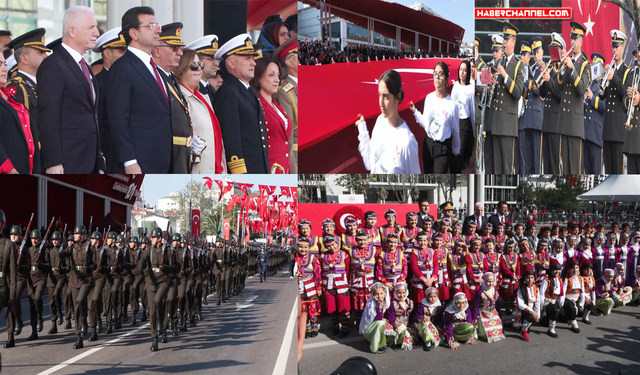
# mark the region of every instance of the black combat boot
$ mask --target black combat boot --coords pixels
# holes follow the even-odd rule
[[[150,349],[153,353],[154,352],[158,351],[158,339],[156,338],[154,338],[152,344],[152,345]]]
[[[77,340],[73,347],[75,349],[82,349],[83,347],[83,337],[82,335],[78,335],[77,338]]]
[[[54,334],[58,333],[57,328],[57,323],[54,319],[54,321],[52,321],[52,325],[49,331],[48,330],[48,334]]]
[[[88,341],[92,342],[93,341],[97,341],[98,339],[98,335],[97,328],[95,327],[93,328],[92,329],[92,333]]]
[[[43,330],[43,321],[42,314],[40,313],[38,314],[37,315],[37,331],[40,332]]]
[[[38,340],[37,328],[32,326],[32,333],[27,339],[27,341],[33,341]]]
[[[15,347],[15,341],[14,334],[10,333],[8,335],[8,338],[4,345],[3,344],[4,348],[10,348]]]

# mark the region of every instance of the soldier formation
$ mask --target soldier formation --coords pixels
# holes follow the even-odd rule
[[[520,57],[515,55],[516,40],[519,30],[512,24],[503,22],[503,35],[492,35],[493,61],[486,64],[478,54],[480,39],[476,37],[475,69],[491,68],[491,83],[483,87],[477,86],[475,100],[478,107],[475,120],[480,150],[484,150],[484,165],[486,173],[547,174],[623,174],[623,157],[627,157],[627,174],[640,174],[640,137],[638,106],[640,98],[638,91],[640,79],[636,56],[633,67],[627,67],[622,59],[627,36],[619,30],[610,30],[613,59],[607,64],[602,53],[594,52],[589,58],[582,49],[586,27],[576,22],[571,22],[570,43],[558,33],[552,33],[548,48],[552,58],[546,64],[543,60],[543,40],[540,36],[520,43]],[[635,57],[640,45],[632,52]]]
[[[278,245],[243,244],[221,239],[214,244],[200,239],[164,232],[159,228],[152,229],[149,236],[135,236],[125,230],[121,235],[108,229],[92,231],[79,223],[67,237],[66,228],[55,230],[52,220],[45,234],[38,229],[30,229],[31,221],[24,232],[20,226],[12,225],[8,238],[0,234],[0,246],[3,255],[0,259],[0,310],[7,308],[7,339],[4,348],[15,347],[15,338],[22,333],[23,324],[20,300],[24,290],[28,288],[31,332],[28,341],[38,340],[43,328],[43,292],[48,289],[51,320],[50,336],[62,330],[74,330],[76,336],[75,349],[83,349],[85,336],[90,341],[97,341],[100,334],[111,334],[125,325],[135,326],[140,322],[150,321],[152,342],[151,351],[158,351],[158,341],[168,342],[167,333],[176,336],[203,321],[203,305],[208,305],[207,295],[216,293],[218,306],[244,290],[247,276],[255,274],[260,270],[261,279],[274,274],[288,262],[286,249]],[[3,232],[6,222],[5,214],[0,209],[0,233]]]

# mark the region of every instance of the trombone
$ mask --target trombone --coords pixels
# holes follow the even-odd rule
[[[603,96],[605,95],[605,91],[608,86],[610,81],[607,79],[611,71],[611,70],[615,65],[615,52],[611,62],[609,65],[609,68],[603,78],[599,86],[598,85],[598,90],[599,96]]]
[[[633,82],[631,88],[632,92],[632,96],[628,100],[628,112],[627,119],[624,125],[626,130],[632,130],[631,121],[634,114],[635,108],[633,104],[633,100],[636,88],[637,88],[638,82],[640,82],[640,76],[638,73],[638,67],[634,68]]]
[[[542,83],[542,78],[547,71],[552,67],[553,64],[550,60],[545,69],[542,73],[536,80],[532,82],[532,88],[533,90],[537,90]],[[565,53],[560,59],[560,61],[564,60],[568,55],[573,53],[573,49]],[[560,71],[555,68],[553,70],[557,72]],[[562,68],[564,69],[564,64]]]

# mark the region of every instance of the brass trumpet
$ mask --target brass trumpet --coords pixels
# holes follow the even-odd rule
[[[631,88],[632,92],[632,96],[628,100],[628,114],[627,119],[624,125],[626,130],[631,130],[632,128],[631,124],[630,123],[633,117],[635,109],[633,102],[634,94],[639,81],[640,81],[640,74],[638,74],[638,67],[634,68],[633,82]]]
[[[610,81],[606,78],[610,75],[611,70],[615,65],[615,53],[614,56],[605,75],[604,75],[600,84],[598,87],[598,92],[600,97],[605,95],[605,91],[608,86]]]
[[[532,88],[533,90],[537,90],[541,84],[544,75],[552,66],[552,65],[556,63],[554,61],[553,64],[550,60],[545,69],[542,73],[532,84]],[[571,50],[567,52],[560,58],[560,61],[564,60],[568,55],[573,53],[573,50]],[[553,68],[556,73],[560,70],[555,67]]]

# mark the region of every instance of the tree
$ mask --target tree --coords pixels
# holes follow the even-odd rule
[[[365,201],[367,198],[367,191],[370,187],[371,182],[375,181],[375,176],[368,174],[345,174],[336,179],[336,184],[342,187],[347,188],[354,194],[360,194],[364,195]]]
[[[620,8],[628,14],[633,23],[635,27],[635,31],[637,40],[640,40],[640,28],[639,30],[640,22],[640,13],[638,0],[626,0],[623,2],[620,0],[602,0],[603,2],[608,3],[612,3]]]
[[[450,175],[440,174],[434,174],[436,175],[431,175],[430,178],[434,180],[442,194],[445,198],[445,200],[449,200],[450,199],[450,195],[451,179]],[[484,176],[479,177],[483,179]]]
[[[417,175],[388,175],[386,177],[389,184],[394,192],[396,196],[398,201],[402,203],[407,203],[411,194],[412,189],[416,187],[416,181]]]
[[[309,203],[313,202],[314,195],[314,191],[327,189],[327,184],[324,175],[320,174],[299,174],[298,177],[298,203]]]
[[[388,196],[388,191],[383,187],[381,187],[377,189],[377,193],[378,197],[382,202],[384,204]]]

